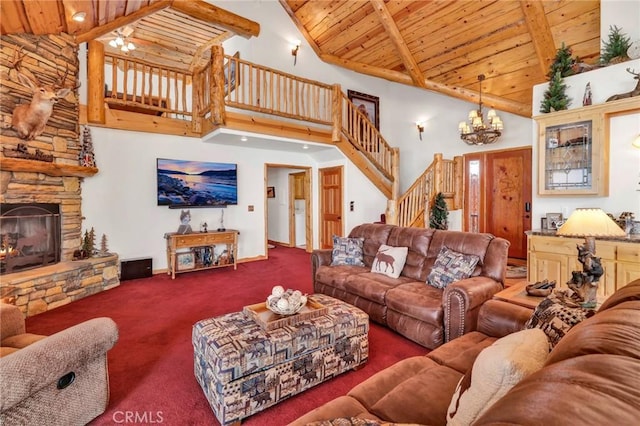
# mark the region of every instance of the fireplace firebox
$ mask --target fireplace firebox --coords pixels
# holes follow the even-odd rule
[[[61,250],[61,227],[60,208],[58,204],[33,203],[31,204],[1,204],[0,209],[0,274],[7,274],[54,264],[60,262]]]

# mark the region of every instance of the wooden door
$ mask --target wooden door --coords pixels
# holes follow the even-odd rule
[[[333,245],[332,240],[333,235],[343,236],[343,225],[342,221],[343,207],[343,195],[342,180],[343,166],[319,169],[320,195],[320,248],[332,248]]]
[[[509,258],[527,259],[527,242],[525,231],[531,230],[531,147],[498,151],[492,151],[465,155],[465,203],[464,230],[471,232],[487,232],[510,241]]]

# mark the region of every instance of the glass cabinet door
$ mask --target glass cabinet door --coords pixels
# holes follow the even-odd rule
[[[569,111],[561,111],[564,114],[552,113],[547,116],[537,117],[539,128],[539,150],[540,156],[539,165],[538,194],[543,195],[574,195],[578,194],[591,195],[607,195],[608,189],[608,152],[604,150],[605,142],[602,137],[602,127],[597,116],[589,116]]]

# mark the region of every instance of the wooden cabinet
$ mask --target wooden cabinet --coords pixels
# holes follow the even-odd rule
[[[235,230],[227,230],[202,233],[181,234],[171,233],[165,234],[167,255],[168,273],[174,280],[176,273],[188,272],[206,269],[232,266],[237,270],[237,243],[239,232]]]
[[[536,282],[546,279],[557,281],[557,288],[566,288],[572,271],[581,271],[582,267],[577,258],[577,245],[584,243],[584,239],[537,235],[528,235],[528,282]],[[608,296],[619,288],[640,277],[640,240],[633,242],[628,242],[605,240],[596,240],[596,256],[601,258],[604,273],[600,279],[598,290],[598,296]]]
[[[305,172],[298,173],[292,174],[293,178],[294,188],[294,199],[299,200],[305,200],[305,185],[304,180],[305,176]]]
[[[608,140],[604,134],[604,115],[598,111],[580,109],[551,113],[541,116],[535,117],[538,127],[538,150],[539,154],[538,175],[538,195],[596,195],[603,196],[608,195]]]

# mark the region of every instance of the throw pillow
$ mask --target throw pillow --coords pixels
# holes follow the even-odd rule
[[[531,317],[525,325],[525,328],[537,328],[542,330],[546,335],[552,349],[573,326],[596,313],[593,309],[582,308],[571,290],[556,290],[539,303]]]
[[[427,278],[427,283],[437,288],[443,289],[450,283],[467,278],[472,274],[476,266],[480,260],[478,256],[460,253],[449,249],[443,246],[440,251],[430,273]]]
[[[406,261],[408,251],[408,247],[394,247],[382,244],[379,248],[377,253],[372,263],[371,272],[383,274],[392,278],[398,278],[400,275]]]
[[[492,345],[481,351],[473,365],[460,380],[449,406],[447,414],[447,425],[469,425],[522,379],[542,367],[548,355],[549,351],[546,335],[540,329],[529,329],[513,333],[495,341]]]
[[[332,266],[346,265],[357,266],[365,266],[363,260],[363,248],[364,238],[352,238],[333,236]]]

